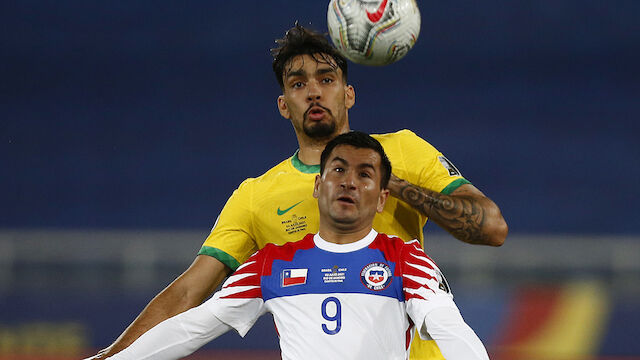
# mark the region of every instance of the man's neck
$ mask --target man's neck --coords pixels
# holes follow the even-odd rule
[[[303,134],[296,132],[296,136],[299,144],[298,158],[304,165],[316,165],[320,164],[321,155],[327,143],[335,137],[339,135],[350,131],[348,125],[332,136],[327,138],[319,139],[310,138]]]
[[[372,226],[365,227],[361,229],[355,231],[351,230],[329,229],[321,226],[318,233],[322,239],[328,242],[339,244],[347,244],[355,242],[360,240],[367,236],[371,232]]]
[[[316,165],[320,164],[321,155],[327,143],[325,143],[321,145],[311,146],[300,146],[298,153],[298,158],[303,164],[308,165]]]

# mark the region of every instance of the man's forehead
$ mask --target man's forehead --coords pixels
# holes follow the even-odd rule
[[[333,57],[323,53],[317,53],[312,55],[304,54],[295,56],[289,60],[285,68],[284,77],[288,76],[291,72],[314,72],[325,69],[328,70],[333,70],[340,74],[341,70],[337,65],[337,63]]]
[[[340,144],[333,149],[329,158],[331,162],[336,160],[349,163],[353,166],[359,166],[365,164],[376,165],[381,162],[381,157],[376,150],[369,148],[361,148],[346,144]]]

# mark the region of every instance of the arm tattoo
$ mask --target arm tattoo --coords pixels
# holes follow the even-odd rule
[[[485,217],[485,211],[481,204],[474,198],[461,196],[450,196],[434,192],[411,184],[407,184],[401,189],[399,198],[419,211],[426,216],[430,218],[454,236],[460,240],[472,244],[481,244],[486,242],[487,236],[483,228]]]

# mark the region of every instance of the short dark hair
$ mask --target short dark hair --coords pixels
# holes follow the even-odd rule
[[[366,148],[374,150],[380,155],[381,161],[381,188],[387,188],[392,171],[391,164],[381,144],[375,139],[366,133],[358,131],[352,131],[339,135],[327,143],[321,155],[320,170],[320,174],[322,175],[324,171],[326,163],[333,149],[339,145],[349,145],[358,148]]]
[[[273,60],[272,67],[280,87],[284,89],[283,75],[286,67],[295,56],[302,55],[309,55],[313,57],[316,62],[329,64],[333,67],[339,67],[342,71],[343,79],[346,84],[347,78],[348,68],[346,59],[328,40],[325,34],[308,29],[300,25],[296,22],[294,26],[286,32],[284,38],[276,40],[277,47],[270,50]]]

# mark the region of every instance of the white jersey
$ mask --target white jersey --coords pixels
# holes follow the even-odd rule
[[[157,345],[147,346],[154,356],[135,343],[113,359],[143,358],[145,353],[151,358],[174,358],[186,355],[214,337],[232,327],[243,337],[260,316],[267,312],[273,314],[280,341],[282,359],[395,359],[402,360],[407,359],[414,324],[419,328],[421,337],[435,339],[447,359],[488,359],[481,342],[460,316],[447,283],[436,265],[422,250],[418,241],[405,243],[400,239],[372,231],[363,239],[354,243],[339,245],[325,241],[318,235],[309,234],[300,241],[280,246],[269,244],[249,258],[225,283],[222,289],[211,299],[199,307],[177,316],[183,320],[169,326],[172,332],[165,332],[162,346],[171,347],[166,341],[168,334],[189,352],[173,352],[167,357],[159,357]],[[204,318],[212,318],[210,324]],[[184,336],[184,341],[175,339]]]

